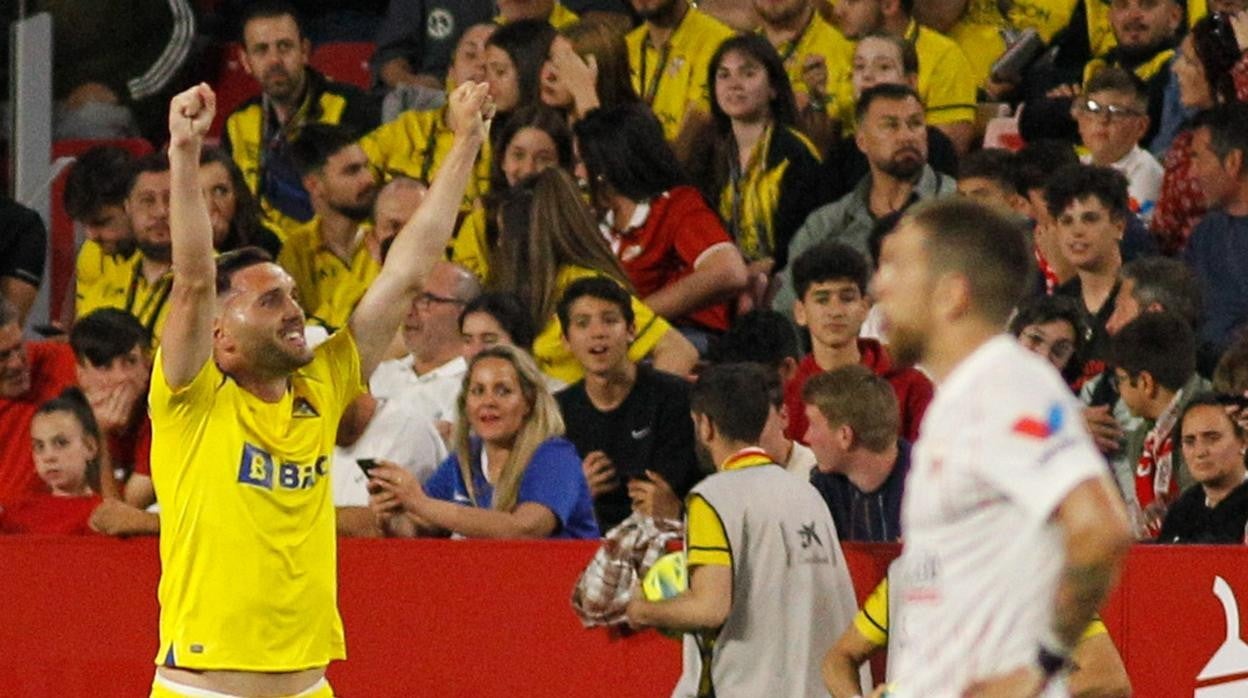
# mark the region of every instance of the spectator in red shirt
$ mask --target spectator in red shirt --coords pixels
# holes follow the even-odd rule
[[[33,451],[34,469],[49,491],[28,495],[0,508],[0,533],[15,534],[90,534],[89,518],[102,499],[92,488],[91,482],[98,483],[101,461],[108,463],[102,447],[99,428],[83,394],[75,388],[70,388],[57,397],[41,405],[31,420],[30,429],[32,447],[23,443]]]
[[[933,386],[929,379],[912,367],[895,366],[885,348],[876,340],[860,338],[859,333],[871,306],[866,293],[870,267],[863,255],[843,243],[825,242],[803,253],[792,265],[793,284],[798,297],[793,306],[797,324],[810,330],[812,352],[799,362],[797,374],[785,384],[785,400],[790,420],[786,435],[800,441],[804,439],[808,424],[801,395],[806,380],[816,374],[855,364],[862,364],[889,382],[897,396],[900,420],[899,436],[911,442],[917,438],[922,417],[933,396]]]
[[[0,297],[0,435],[0,503],[8,502],[37,492],[46,492],[46,488],[35,473],[35,467],[30,448],[30,423],[39,405],[54,397],[75,382],[75,361],[68,345],[56,342],[23,342],[16,306]]]
[[[71,329],[69,341],[77,362],[78,383],[91,407],[98,426],[107,443],[113,472],[100,473],[101,493],[110,496],[116,495],[135,507],[146,508],[156,501],[150,475],[151,427],[146,408],[146,397],[151,369],[150,334],[133,315],[115,308],[101,308],[77,320]]]
[[[675,325],[705,354],[709,338],[728,329],[730,312],[728,300],[746,288],[748,279],[744,260],[716,214],[682,172],[657,120],[644,104],[622,104],[615,107],[592,111],[574,126],[577,149],[584,162],[594,205],[601,218],[601,227],[622,267],[646,304]]]

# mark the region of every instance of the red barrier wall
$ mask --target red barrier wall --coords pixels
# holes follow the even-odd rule
[[[339,697],[440,696],[667,696],[680,670],[678,644],[651,632],[614,640],[601,630],[583,631],[568,605],[571,585],[596,548],[592,543],[542,542],[350,541],[340,545],[341,609],[347,629],[349,660],[332,665],[330,676]],[[82,696],[143,696],[150,685],[156,648],[158,556],[155,540],[0,537],[0,694],[7,697]],[[1242,548],[1156,547],[1133,550],[1123,582],[1103,614],[1119,647],[1140,698],[1191,696],[1196,688],[1223,684],[1195,679],[1227,636],[1227,613],[1212,591],[1214,576],[1222,576],[1241,600],[1248,602],[1248,550]],[[860,598],[872,588],[896,553],[895,546],[850,546],[845,548]],[[1237,670],[1248,680],[1248,662]]]

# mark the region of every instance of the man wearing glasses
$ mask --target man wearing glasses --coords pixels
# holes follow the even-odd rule
[[[1132,73],[1117,67],[1106,67],[1094,75],[1087,83],[1082,95],[1075,99],[1072,110],[1082,142],[1087,151],[1080,159],[1085,163],[1116,169],[1127,178],[1130,209],[1147,225],[1154,208],[1164,174],[1163,168],[1153,155],[1137,145],[1149,128],[1147,87]]]
[[[459,330],[458,320],[464,306],[481,292],[479,282],[473,274],[457,264],[441,261],[434,266],[421,293],[417,295],[401,327],[403,341],[409,355],[381,363],[370,378],[370,391],[376,398],[390,398],[428,407],[444,438],[449,436],[451,423],[456,413],[456,404],[467,364],[462,355],[464,341]]]

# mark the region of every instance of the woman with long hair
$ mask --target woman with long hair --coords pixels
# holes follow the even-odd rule
[[[541,70],[541,99],[543,103],[564,113],[573,124],[595,108],[608,108],[627,103],[641,103],[632,83],[626,45],[622,35],[605,23],[589,20],[580,22],[561,31],[551,43],[548,57]]]
[[[1173,60],[1172,73],[1177,83],[1181,105],[1193,113],[1176,134],[1164,158],[1164,176],[1151,223],[1151,229],[1164,254],[1175,254],[1183,249],[1193,230],[1208,209],[1204,194],[1192,169],[1193,122],[1202,113],[1219,105],[1248,99],[1248,61],[1237,38],[1232,17],[1226,13],[1215,12],[1196,23],[1182,42]]]
[[[216,251],[222,253],[249,246],[255,246],[265,250],[274,258],[278,256],[283,242],[263,221],[259,204],[247,186],[242,172],[229,154],[220,148],[205,148],[200,156],[199,179],[208,208],[213,234],[213,243]]]
[[[497,110],[496,120],[503,123],[513,111],[540,101],[540,74],[556,32],[548,22],[540,20],[521,20],[506,24],[495,31],[486,42],[486,80]]]
[[[499,243],[490,256],[491,273],[486,286],[493,290],[515,293],[532,315],[534,326],[540,328],[532,350],[543,372],[569,384],[582,376],[581,368],[564,344],[555,308],[565,288],[577,279],[595,275],[610,277],[632,292],[633,287],[615,255],[608,246],[571,176],[560,168],[549,168],[510,188],[499,204],[498,217],[500,232]],[[637,331],[628,353],[635,362],[651,355],[656,368],[683,376],[696,364],[697,351],[684,337],[633,294],[633,302]]]
[[[452,243],[452,260],[468,269],[484,281],[490,277],[489,257],[498,240],[497,209],[499,201],[511,187],[528,177],[550,167],[573,168],[572,138],[563,117],[556,111],[539,103],[516,110],[499,131],[491,160],[488,195],[464,219]]]
[[[393,525],[392,532],[409,535],[450,535],[479,538],[597,538],[599,534],[585,477],[575,447],[563,437],[565,423],[533,360],[521,348],[497,344],[482,351],[471,360],[458,401],[458,417],[454,441],[456,453],[443,462],[423,486],[402,468],[383,463],[370,471],[371,507]]]
[[[796,107],[788,75],[775,48],[759,34],[742,34],[723,42],[712,58],[708,74],[712,119],[705,136],[699,139],[687,166],[694,180],[717,209],[749,265],[751,279],[769,278],[786,264],[789,240],[819,202],[817,185],[819,158],[814,146],[796,128]],[[766,284],[755,284],[754,303],[763,303],[768,296]]]
[[[575,126],[576,140],[588,180],[592,203],[612,249],[637,292],[650,308],[677,326],[703,352],[711,337],[727,330],[732,312],[728,301],[747,287],[748,277],[742,257],[717,216],[680,169],[658,123],[645,105],[640,102],[593,110]]]

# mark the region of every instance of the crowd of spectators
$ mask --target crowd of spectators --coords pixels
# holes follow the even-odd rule
[[[124,86],[92,74],[58,75],[75,127],[97,118],[95,136],[113,137],[119,107],[135,108],[183,75],[185,27],[236,26],[240,61],[259,91],[226,117],[218,149],[205,150],[199,172],[217,253],[265,254],[281,263],[298,287],[310,343],[342,328],[453,147],[445,93],[464,81],[487,81],[498,115],[462,198],[456,234],[396,333],[390,353],[341,421],[333,482],[341,535],[596,538],[635,514],[679,522],[687,493],[714,468],[695,447],[688,382],[709,365],[745,361],[763,363],[775,400],[759,443],[772,459],[822,493],[842,539],[894,541],[902,537],[899,508],[911,448],[935,389],[921,367],[894,361],[868,285],[881,248],[904,211],[925,200],[964,195],[996,208],[1030,231],[1037,271],[1034,291],[1007,328],[1025,347],[1047,358],[1084,402],[1087,427],[1106,456],[1142,541],[1243,543],[1248,535],[1248,477],[1244,456],[1248,374],[1248,130],[1248,20],[1237,0],[1043,3],[1044,13],[975,2],[951,17],[943,4],[897,0],[739,0],[691,5],[683,0],[497,2],[391,2],[339,20],[316,7],[268,1],[218,4],[210,17],[175,14],[162,63]],[[143,129],[157,150],[140,158],[107,143],[83,153],[68,175],[62,205],[86,236],[76,252],[75,321],[45,342],[22,338],[43,273],[44,226],[33,213],[8,200],[0,208],[0,532],[158,533],[159,507],[151,482],[145,394],[171,294],[170,177],[159,130]],[[344,85],[310,67],[311,39],[345,38],[363,25],[376,31],[371,90]],[[983,146],[984,114],[1013,113],[1023,143],[1016,151]],[[1028,28],[1048,47],[1022,67],[998,61]]]

